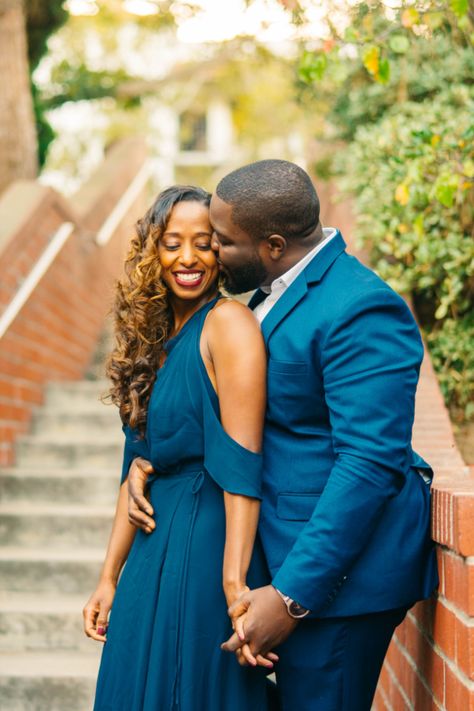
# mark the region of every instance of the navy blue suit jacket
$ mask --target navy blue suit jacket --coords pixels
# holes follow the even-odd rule
[[[260,534],[275,586],[320,617],[362,614],[409,605],[430,595],[438,583],[434,547],[430,537],[430,488],[418,471],[433,475],[426,463],[411,448],[415,394],[423,352],[419,330],[404,300],[359,261],[345,252],[345,244],[339,232],[288,288],[261,323],[268,351],[268,406],[264,438],[264,468]],[[257,305],[260,296],[257,291],[249,306]]]

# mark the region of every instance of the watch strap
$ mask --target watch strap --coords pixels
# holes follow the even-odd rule
[[[310,612],[310,610],[302,606],[290,597],[278,589],[274,588],[279,595],[282,599],[285,604],[288,613],[291,618],[296,619],[301,619],[307,616]]]

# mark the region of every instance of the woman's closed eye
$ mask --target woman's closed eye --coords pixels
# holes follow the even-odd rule
[[[181,245],[178,243],[163,243],[164,250],[165,249],[171,251],[173,251],[179,249]]]
[[[211,240],[206,236],[205,238],[201,238],[199,241],[194,242],[193,247],[198,250],[203,251],[209,251],[211,248]],[[179,241],[172,241],[162,240],[161,244],[164,249],[168,251],[175,251],[180,249],[183,244]]]

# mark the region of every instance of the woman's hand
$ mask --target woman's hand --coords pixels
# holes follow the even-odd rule
[[[241,666],[262,666],[270,671],[274,669],[274,663],[280,659],[275,653],[269,652],[265,655],[259,654],[255,656],[251,654],[248,644],[243,643],[241,648],[236,651],[236,656],[238,661]],[[245,583],[224,583],[224,590],[228,607],[229,609],[245,593],[251,590]],[[245,615],[239,618],[232,619],[232,626],[235,632],[237,631],[235,624],[238,620],[238,626],[239,630],[243,629],[245,621]]]
[[[244,583],[236,582],[224,582],[223,586],[227,604],[227,607],[230,608],[240,597],[243,593],[249,592],[250,588]]]
[[[116,588],[116,583],[110,580],[101,580],[98,586],[89,599],[83,610],[83,619],[84,631],[86,635],[98,641],[105,642],[109,614],[115,594]]]

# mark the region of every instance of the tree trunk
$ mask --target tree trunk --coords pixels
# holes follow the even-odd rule
[[[0,83],[0,193],[4,190],[11,181],[20,178],[36,178],[38,168],[37,157],[37,140],[28,66],[24,11],[22,0],[0,0]]]

